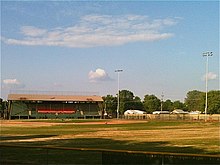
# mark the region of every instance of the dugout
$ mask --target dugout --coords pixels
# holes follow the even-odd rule
[[[101,96],[91,95],[93,96],[87,96],[65,95],[50,95],[30,94],[8,94],[8,119],[28,119],[32,118],[41,119],[47,119],[64,118],[68,119],[87,118],[101,118],[103,113],[102,106],[103,100]]]

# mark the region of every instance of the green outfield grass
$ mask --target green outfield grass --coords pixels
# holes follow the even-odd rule
[[[30,125],[30,120],[26,120],[21,124],[5,124],[2,121],[1,128],[1,145],[37,146],[43,146],[73,148],[90,148],[99,149],[120,150],[139,151],[154,152],[179,153],[213,155],[220,155],[219,124],[218,122],[176,122],[172,121],[166,122],[150,121],[150,122],[119,124],[111,124],[110,120],[33,120]],[[1,147],[1,156],[5,162],[24,162],[32,164],[41,164],[41,161],[45,162],[56,163],[64,159],[69,162],[77,164],[83,160],[86,165],[89,161],[90,164],[100,164],[101,160],[101,155],[97,152],[91,152],[75,151],[65,150],[65,151],[37,148],[32,149],[28,148],[10,147]],[[90,157],[94,158],[92,162]]]

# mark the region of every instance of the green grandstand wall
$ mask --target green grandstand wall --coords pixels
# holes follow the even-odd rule
[[[25,118],[47,119],[62,118],[101,118],[103,109],[102,111],[101,105],[103,101],[101,97],[93,96],[56,96],[47,95],[49,96],[36,95],[32,95],[13,94],[9,95],[8,100],[10,103],[10,109],[8,110],[10,113],[10,119]]]

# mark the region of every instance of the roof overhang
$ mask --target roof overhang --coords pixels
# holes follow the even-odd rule
[[[11,101],[43,101],[73,101],[90,102],[103,102],[103,100],[101,96],[93,95],[94,96],[89,96],[71,95],[48,95],[30,94],[9,94],[8,96],[8,100]]]

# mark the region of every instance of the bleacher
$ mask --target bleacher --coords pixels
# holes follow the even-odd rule
[[[23,115],[29,118],[29,117],[34,118],[91,118],[99,118],[101,117],[99,104],[103,102],[103,101],[102,97],[94,95],[95,96],[85,96],[63,95],[54,95],[32,94],[9,94],[8,99],[10,103],[12,106],[10,107],[11,117],[14,117]]]

